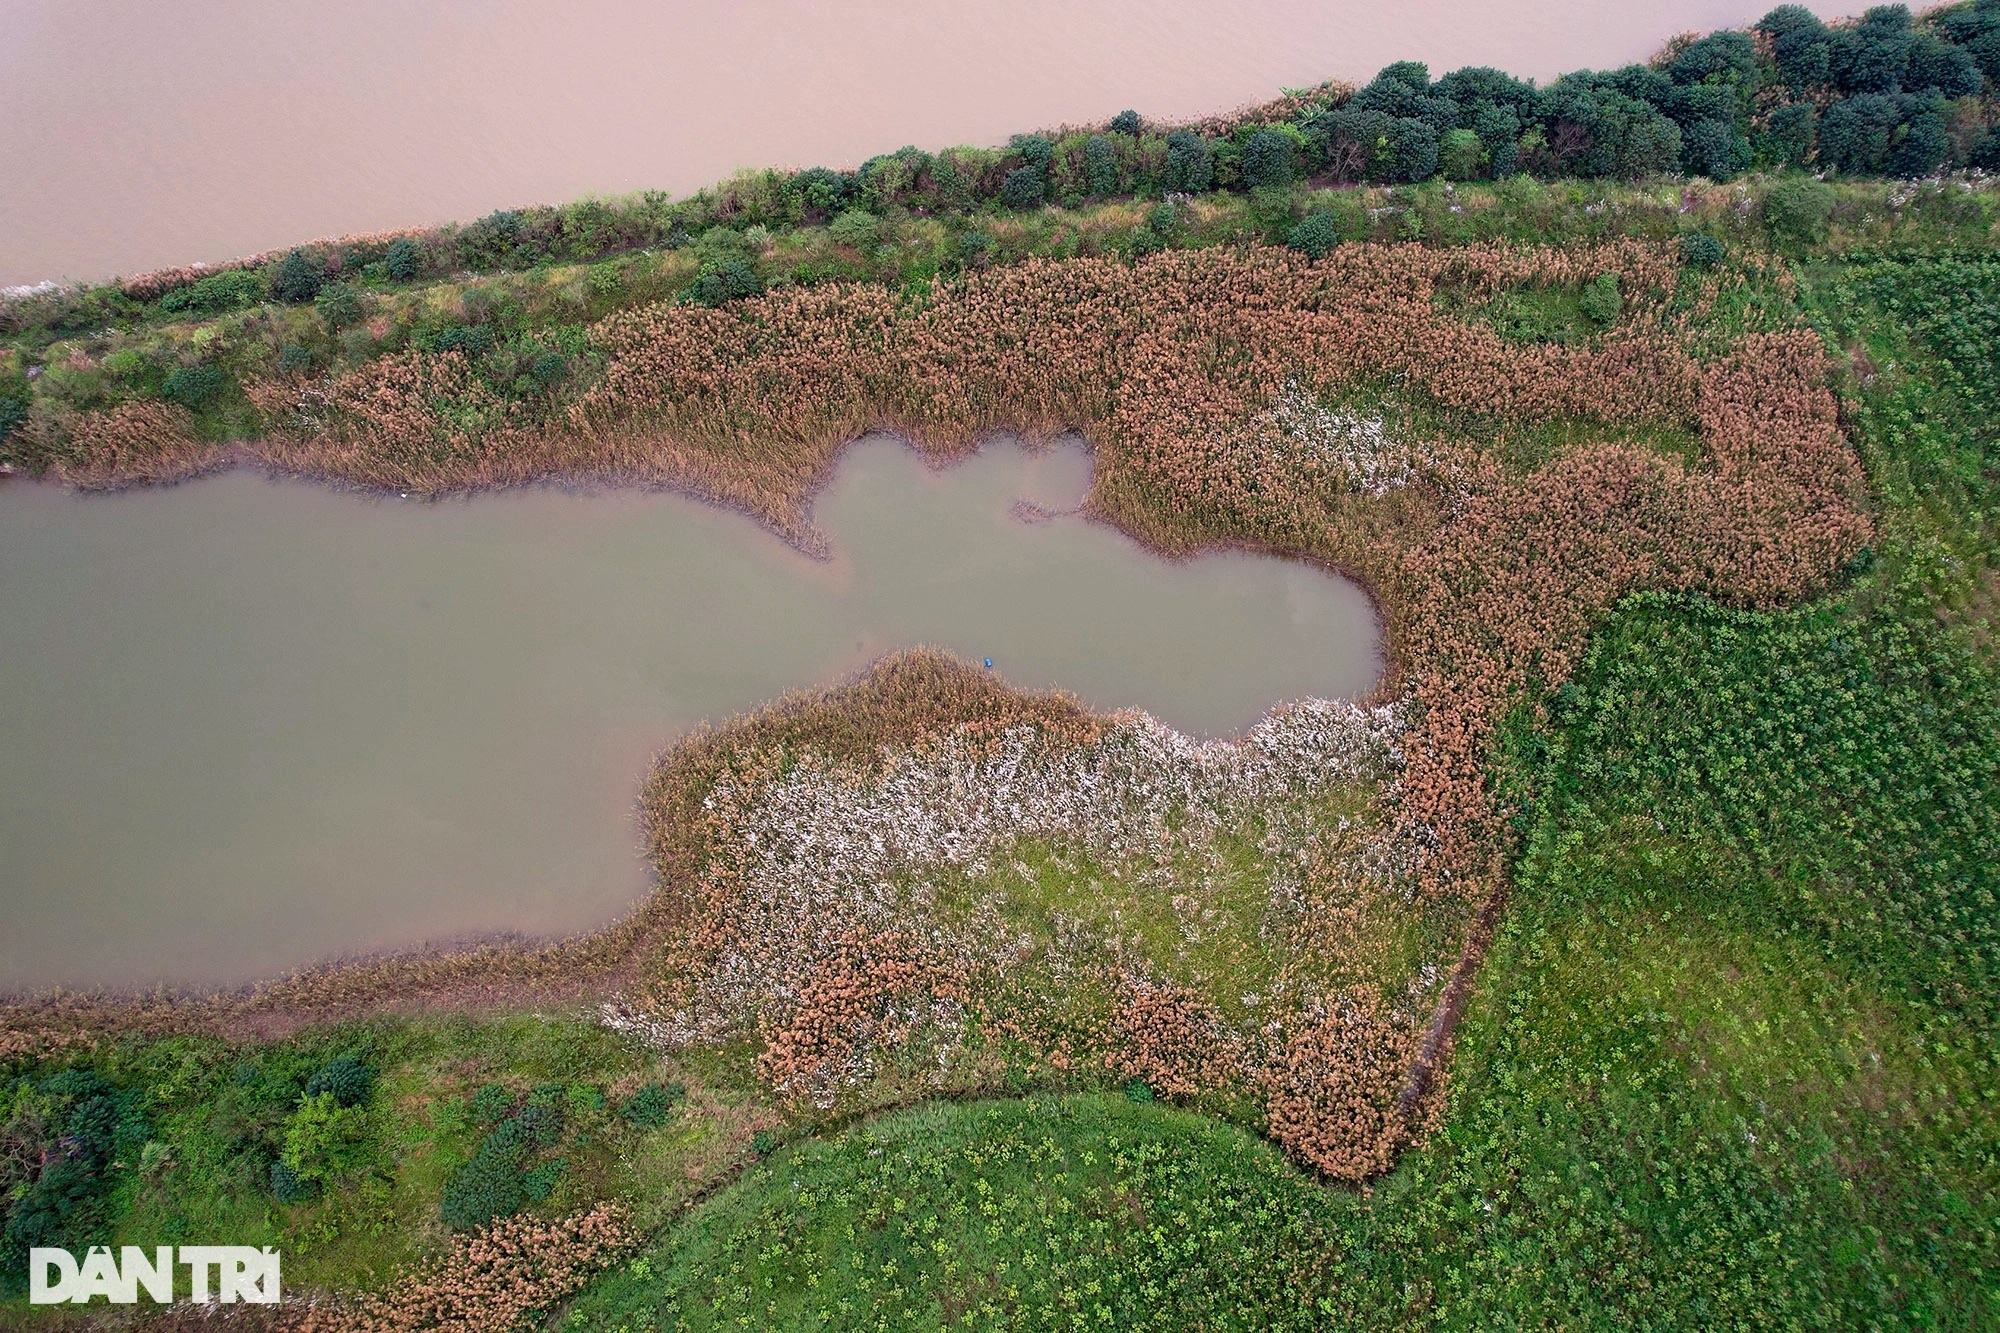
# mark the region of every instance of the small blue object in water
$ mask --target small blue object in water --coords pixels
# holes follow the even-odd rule
[[[986,669],[991,669],[993,665],[993,660],[989,657],[984,659],[984,665]]]

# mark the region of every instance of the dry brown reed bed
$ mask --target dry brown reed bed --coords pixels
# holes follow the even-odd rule
[[[267,465],[355,484],[428,492],[570,475],[678,486],[741,509],[808,543],[807,503],[845,443],[873,429],[898,432],[935,460],[958,456],[1000,429],[1041,437],[1080,430],[1098,450],[1090,509],[1168,555],[1243,541],[1320,559],[1363,576],[1378,595],[1413,709],[1395,815],[1427,897],[1497,904],[1502,825],[1485,777],[1496,724],[1525,689],[1559,683],[1597,615],[1639,588],[1693,589],[1746,605],[1795,599],[1824,582],[1869,535],[1860,468],[1840,436],[1823,348],[1806,332],[1755,333],[1708,357],[1700,324],[1727,278],[1711,278],[1694,303],[1669,299],[1682,279],[1666,249],[1628,242],[1577,250],[1344,246],[1319,261],[1264,247],[1162,253],[1144,260],[1038,260],[937,285],[919,300],[864,285],[785,290],[718,309],[663,305],[617,315],[591,330],[604,372],[554,420],[492,393],[458,354],[393,356],[327,383],[254,386],[270,434],[253,452]],[[609,976],[674,920],[674,896],[700,862],[698,803],[732,759],[770,740],[857,758],[942,726],[1033,720],[1081,738],[1096,724],[1071,706],[1001,694],[939,664],[919,662],[834,699],[795,701],[736,728],[695,738],[668,755],[652,785],[654,848],[667,890],[632,920],[580,945],[331,975],[242,1003],[281,1010],[329,992],[381,995],[414,967],[435,970],[446,990],[509,978]],[[1384,440],[1379,421],[1286,408],[1364,391],[1380,391],[1521,428],[1584,421],[1604,434],[1524,472],[1460,438]],[[1519,345],[1443,311],[1442,291],[1473,303],[1508,287],[1582,282],[1616,272],[1626,303],[1618,325],[1587,345]],[[1381,1143],[1380,1102],[1330,1107],[1314,1070],[1357,1058],[1355,1032],[1377,1030],[1357,999],[1347,1029],[1295,1033],[1294,1080],[1268,1088],[1273,1127],[1297,1123],[1300,1152],[1315,1161],[1343,1134]],[[81,481],[164,475],[200,453],[152,418],[83,423],[102,443]],[[1449,1038],[1449,1011],[1422,1042],[1382,1037],[1370,1088],[1417,1066],[1419,1103],[1435,1105],[1432,1068]],[[1692,465],[1615,438],[1651,426],[1692,433],[1701,451]],[[1134,1052],[1171,1049],[1176,1037],[1147,1036],[1154,1014],[1134,1016]],[[1461,979],[1478,963],[1476,941],[1466,948]]]

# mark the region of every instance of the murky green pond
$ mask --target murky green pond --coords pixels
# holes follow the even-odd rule
[[[650,755],[703,719],[722,720],[791,689],[841,679],[893,648],[928,643],[982,660],[1015,685],[1069,688],[1097,707],[1137,706],[1202,735],[1235,732],[1279,699],[1363,693],[1379,674],[1379,623],[1358,586],[1304,565],[1238,553],[1165,563],[1110,529],[1070,515],[1029,523],[1012,514],[1017,500],[1063,510],[1088,489],[1089,456],[1075,447],[1035,454],[998,442],[960,466],[934,473],[896,441],[857,443],[814,510],[834,554],[814,562],[741,517],[664,494],[528,490],[433,504],[371,498],[236,471],[163,491],[90,498],[17,481],[0,485],[0,989],[238,983],[343,955],[500,933],[565,934],[609,921],[648,890],[633,807]]]

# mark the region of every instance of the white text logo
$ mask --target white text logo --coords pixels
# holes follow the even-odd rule
[[[81,1263],[66,1249],[36,1247],[30,1250],[30,1300],[32,1304],[85,1303],[101,1297],[115,1304],[135,1304],[142,1289],[153,1302],[170,1303],[175,1299],[176,1268],[188,1269],[188,1299],[198,1302],[277,1304],[280,1297],[280,1254],[272,1249],[241,1246],[188,1246],[176,1247],[156,1247],[151,1251],[127,1245],[116,1258],[108,1247],[92,1247]]]

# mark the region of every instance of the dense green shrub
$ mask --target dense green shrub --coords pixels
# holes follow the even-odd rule
[[[1117,191],[1119,184],[1118,157],[1116,146],[1108,136],[1092,135],[1086,140],[1084,153],[1087,188],[1090,194],[1099,198],[1109,197]]]
[[[619,1114],[633,1125],[642,1128],[655,1128],[666,1123],[673,1109],[685,1095],[685,1090],[679,1085],[662,1085],[658,1083],[649,1083],[634,1092],[619,1109]]]
[[[554,1084],[552,1096],[530,1104],[505,1119],[485,1135],[472,1158],[448,1180],[439,1203],[441,1219],[454,1230],[469,1230],[517,1212],[531,1199],[544,1197],[562,1171],[562,1165],[544,1162],[529,1166],[525,1159],[538,1150],[552,1147],[561,1139],[564,1123],[560,1108],[564,1085]],[[540,1196],[532,1195],[531,1188],[543,1190]]]
[[[271,293],[278,300],[298,305],[313,300],[319,293],[325,280],[324,266],[318,258],[304,249],[294,249],[276,266],[271,281]]]
[[[331,283],[322,288],[315,300],[316,309],[330,331],[336,331],[360,323],[366,314],[360,294],[352,285],[345,283]]]
[[[0,441],[4,441],[20,424],[26,417],[27,405],[23,398],[12,395],[0,395]]]
[[[1317,259],[1341,240],[1338,220],[1329,210],[1319,209],[1310,213],[1291,230],[1287,238],[1287,245]]]
[[[1207,192],[1213,187],[1214,177],[1213,152],[1207,141],[1197,134],[1187,131],[1176,131],[1167,137],[1167,152],[1162,188],[1168,193],[1198,194]]]
[[[168,400],[197,411],[214,401],[225,387],[225,376],[221,369],[211,364],[202,364],[197,366],[177,368],[168,374],[162,387],[162,396]]]
[[[1764,197],[1763,214],[1766,227],[1778,240],[1809,244],[1823,240],[1827,233],[1835,202],[1834,190],[1822,182],[1806,178],[1795,178],[1780,183]]]
[[[367,1101],[376,1076],[374,1067],[351,1056],[340,1056],[329,1061],[316,1070],[305,1086],[303,1095],[309,1099],[328,1092],[340,1107],[356,1107]]]
[[[1242,172],[1245,185],[1250,188],[1282,188],[1290,185],[1294,178],[1294,142],[1289,136],[1275,129],[1259,129],[1249,136],[1243,147]]]
[[[281,1158],[272,1162],[269,1174],[269,1187],[271,1195],[278,1203],[289,1206],[303,1202],[314,1196],[315,1191],[313,1183],[302,1176]]]
[[[489,1126],[496,1125],[507,1117],[513,1108],[514,1098],[504,1086],[489,1083],[479,1088],[469,1102],[469,1111],[476,1123]]]
[[[1681,237],[1679,249],[1682,263],[1695,268],[1712,268],[1723,262],[1725,255],[1722,245],[1715,237],[1703,232],[1690,232]]]
[[[422,256],[416,242],[408,237],[398,237],[387,246],[383,258],[384,270],[392,280],[407,281],[417,278],[421,271]]]
[[[297,344],[285,344],[280,351],[277,364],[280,374],[299,374],[309,371],[315,363],[314,353],[308,348]]]
[[[1047,171],[1054,153],[1054,143],[1042,135],[1016,135],[1009,145],[1022,159],[1025,164],[1043,172]]]
[[[692,298],[701,304],[716,306],[734,300],[756,295],[763,290],[763,284],[753,269],[742,260],[728,260],[705,268],[700,272],[689,290]]]
[[[1108,127],[1111,132],[1137,138],[1143,130],[1143,120],[1135,110],[1128,109],[1119,113],[1110,120]]]
[[[303,1097],[297,1109],[286,1122],[281,1160],[301,1179],[322,1186],[348,1175],[367,1162],[372,1147],[371,1124],[365,1107],[358,1104],[343,1105],[333,1091],[323,1091]]]
[[[1623,299],[1617,274],[1606,272],[1585,285],[1578,299],[1579,308],[1585,317],[1598,326],[1606,326],[1615,322],[1623,310]]]
[[[1001,201],[1008,208],[1019,211],[1030,210],[1042,206],[1046,197],[1046,186],[1042,171],[1037,166],[1030,165],[1013,169],[1004,179],[1001,190]]]
[[[814,167],[798,173],[791,178],[788,187],[799,199],[804,209],[816,216],[828,216],[842,208],[850,198],[853,188],[853,181],[845,175],[823,167]]]
[[[423,349],[433,353],[461,352],[468,358],[476,358],[492,351],[496,345],[495,332],[487,325],[456,325],[435,331],[422,340]]]
[[[12,1123],[0,1122],[0,1180],[12,1186],[0,1193],[0,1294],[25,1286],[28,1250],[35,1247],[61,1247],[77,1251],[108,1239],[110,1197],[151,1131],[139,1097],[86,1067],[56,1071],[36,1083],[18,1082],[3,1103],[13,1109]]]
[[[212,316],[255,305],[265,298],[265,284],[259,275],[249,270],[237,269],[206,276],[189,285],[166,293],[158,302],[163,312]]]
[[[536,356],[530,364],[529,371],[530,377],[540,386],[546,388],[554,386],[567,378],[570,372],[570,364],[567,358],[557,352],[545,352]]]
[[[848,209],[835,218],[828,226],[828,235],[838,243],[858,247],[866,247],[874,244],[880,233],[880,221],[875,215],[861,209]]]
[[[1468,128],[1453,128],[1445,133],[1439,141],[1439,171],[1448,179],[1454,181],[1468,181],[1476,179],[1482,174],[1487,160],[1487,153],[1480,135]]]

